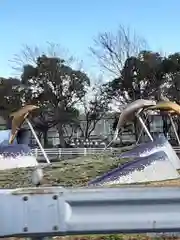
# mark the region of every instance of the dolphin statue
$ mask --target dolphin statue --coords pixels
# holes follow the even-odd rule
[[[19,130],[26,119],[32,111],[39,108],[38,106],[32,105],[27,105],[25,106],[19,110],[10,114],[10,117],[12,117],[12,124],[11,135],[9,140],[9,144],[12,144]]]
[[[27,105],[25,106],[19,110],[10,114],[10,117],[12,117],[12,129],[10,130],[6,130],[6,135],[5,133],[0,131],[0,137],[2,137],[0,144],[0,171],[9,169],[22,168],[33,167],[34,169],[32,173],[31,179],[32,183],[38,186],[42,180],[43,176],[42,166],[40,166],[36,158],[32,154],[30,147],[27,144],[27,133],[26,135],[27,130],[25,130],[21,131],[21,127],[25,120],[29,120],[27,118],[31,112],[38,108],[40,108],[34,105]],[[8,140],[7,142],[7,138],[8,136]],[[16,139],[16,143],[14,143],[15,141]]]
[[[155,106],[156,105],[156,101],[152,100],[139,99],[127,105],[120,115],[117,125],[114,135],[113,140],[114,141],[116,140],[120,129],[124,127],[124,126],[127,122],[132,121],[136,113],[140,111],[142,109],[146,107],[146,108],[151,106]],[[139,116],[139,119],[142,125],[142,123],[141,118]],[[147,129],[146,127],[146,131],[148,131]],[[145,127],[145,125],[142,126]]]
[[[172,113],[177,113],[175,114],[180,115],[180,105],[179,105],[176,103],[169,101],[161,101],[156,104],[157,105],[147,107],[147,110],[155,110],[168,111]]]
[[[170,121],[174,130],[175,135],[179,145],[180,145],[180,139],[177,132],[176,127],[172,118],[172,115],[180,115],[180,105],[179,105],[176,103],[172,102],[168,100],[164,101],[162,101],[158,102],[155,106],[151,106],[147,108],[147,110],[151,109],[152,110],[158,110],[167,112],[169,116]]]

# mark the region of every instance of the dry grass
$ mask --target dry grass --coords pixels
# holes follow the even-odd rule
[[[87,235],[81,236],[75,236],[57,237],[53,237],[54,240],[180,240],[180,238],[175,236],[170,237],[166,236],[156,237],[149,237],[142,234],[136,234],[126,235],[120,234],[118,235],[95,235],[85,236]],[[5,238],[3,239],[14,240],[24,240],[24,238]]]
[[[73,160],[63,161],[59,163],[53,165],[45,170],[44,185],[47,186],[53,186],[60,185],[65,187],[80,186],[86,186],[88,181],[116,167],[127,160],[120,160],[113,156],[98,155],[100,156],[91,156],[84,158],[84,157]],[[7,188],[28,187],[32,186],[30,180],[32,169],[21,169],[17,170],[4,171],[0,172],[0,188]],[[148,237],[144,235],[121,235],[108,235],[74,236],[60,237],[56,237],[56,239],[61,240],[121,240],[138,239],[144,240],[161,239],[180,239],[180,238],[170,237],[165,237],[157,238]],[[143,185],[150,186],[176,186],[180,185],[180,180],[171,180],[173,181],[168,181],[149,183]],[[15,239],[14,237],[10,239]]]
[[[52,164],[52,166],[44,169],[44,184],[49,186],[53,186],[60,185],[65,187],[80,186],[85,186],[88,181],[116,167],[123,162],[128,160],[119,160],[118,158],[111,156],[107,156],[102,155],[98,156],[93,156],[76,158],[75,160],[60,161],[62,162]],[[30,177],[32,172],[31,168],[27,169],[16,169],[12,170],[0,171],[0,188],[4,188],[30,187],[31,185]]]

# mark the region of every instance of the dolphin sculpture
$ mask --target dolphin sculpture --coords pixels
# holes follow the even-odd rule
[[[158,102],[155,106],[151,106],[147,107],[147,110],[158,110],[162,111],[167,112],[168,115],[170,120],[175,134],[179,145],[180,145],[180,139],[177,132],[176,127],[172,118],[172,115],[180,115],[180,105],[179,105],[176,103],[166,100],[167,101],[162,101]]]
[[[41,181],[43,177],[43,173],[42,168],[39,164],[36,158],[32,155],[31,150],[28,145],[24,141],[24,136],[19,136],[19,131],[22,125],[27,118],[28,116],[33,110],[38,108],[37,106],[33,105],[27,105],[16,112],[15,112],[9,115],[12,117],[12,127],[11,131],[7,130],[6,129],[7,132],[3,141],[1,141],[0,146],[0,170],[5,170],[9,169],[22,168],[33,167],[34,169],[32,173],[32,177],[31,179],[33,184],[38,185]],[[18,137],[20,137],[19,142],[14,143],[14,140]],[[10,138],[9,136],[8,132],[9,134],[10,132]]]
[[[25,106],[19,110],[10,114],[10,117],[14,117],[12,119],[12,124],[11,135],[9,140],[9,144],[12,144],[19,130],[26,119],[32,111],[39,108],[38,106],[32,105],[27,105]]]
[[[156,110],[167,111],[177,113],[175,114],[180,115],[180,105],[179,105],[176,103],[169,101],[161,101],[156,104],[157,105],[147,107],[147,109]]]
[[[34,131],[33,127],[28,119],[29,114],[33,112],[32,111],[39,108],[38,106],[34,105],[27,105],[25,106],[19,110],[11,114],[10,116],[13,117],[12,122],[12,128],[11,135],[9,141],[10,145],[13,142],[20,128],[24,122],[25,121],[26,121],[39,146],[42,152],[47,163],[50,164],[50,163],[49,159],[40,142],[37,136],[35,131]]]
[[[136,115],[136,116],[139,120],[142,126],[143,127],[150,138],[152,141],[152,138],[149,132],[142,119],[138,114],[142,109],[146,107],[146,108],[151,106],[155,106],[156,105],[156,101],[151,100],[139,99],[127,105],[125,109],[124,109],[120,115],[118,123],[114,134],[113,141],[115,141],[116,140],[120,129],[123,128],[126,123],[133,120],[134,116]]]
[[[12,126],[11,133],[9,139],[9,143],[5,144],[4,140],[2,145],[1,143],[0,145],[0,170],[12,169],[17,168],[22,168],[33,167],[34,169],[32,173],[31,179],[33,184],[37,186],[41,183],[43,177],[43,173],[42,168],[46,167],[48,165],[39,165],[38,161],[37,160],[34,156],[32,156],[31,150],[27,144],[23,143],[24,136],[20,136],[21,143],[13,144],[14,141],[18,136],[21,129],[22,124],[26,121],[29,126],[31,131],[35,138],[49,166],[50,162],[32,126],[29,120],[28,119],[29,114],[33,111],[40,107],[33,105],[27,105],[25,106],[19,110],[9,115],[12,117]]]

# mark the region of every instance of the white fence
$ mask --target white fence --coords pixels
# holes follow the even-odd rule
[[[104,152],[108,153],[119,152],[126,149],[131,148],[131,146],[127,147],[121,148],[107,148],[106,150],[103,148],[51,148],[45,149],[45,151],[49,158],[59,158],[59,160],[62,156],[66,156],[81,155],[86,156],[96,154],[101,154]],[[35,158],[43,158],[43,155],[40,149],[38,148],[34,149],[32,149],[32,153],[37,157]],[[180,152],[180,147],[176,146],[175,148],[174,146],[174,150],[178,153]]]
[[[49,149],[45,149],[46,154],[50,157],[54,157],[61,158],[62,155],[81,155],[86,156],[101,153],[105,152],[107,153],[111,153],[117,150],[118,151],[121,149],[119,148],[107,148],[105,151],[104,148],[51,148]],[[37,149],[32,149],[32,154],[36,156],[36,158],[40,157],[44,156],[43,155],[40,149],[36,148]]]

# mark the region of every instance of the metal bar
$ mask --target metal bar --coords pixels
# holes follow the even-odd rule
[[[51,164],[47,155],[38,138],[35,131],[34,131],[33,127],[30,122],[28,118],[26,118],[26,121],[28,125],[32,132],[32,133],[36,140],[38,145],[39,145],[40,150],[41,150],[43,155],[45,159],[48,164]]]
[[[171,123],[175,134],[179,145],[180,145],[180,140],[177,132],[176,127],[173,120],[171,115],[169,114],[170,121]]]
[[[141,117],[138,115],[137,116],[137,117],[141,124],[147,134],[151,141],[153,141],[153,139],[149,131]]]
[[[138,144],[141,136],[143,132],[143,128],[144,130],[143,126],[142,128],[137,141],[136,144]],[[146,124],[148,117],[148,116],[147,114],[144,122],[144,124]]]
[[[122,128],[119,132],[119,129],[116,128],[113,138],[109,143],[105,146],[104,151],[108,149],[111,145],[113,143],[117,140],[118,136],[118,134],[121,134],[123,130]]]
[[[0,231],[0,237],[37,237],[54,236],[91,234],[126,233],[167,232],[180,232],[180,193],[179,188],[163,188],[137,187],[133,186],[128,188],[113,188],[77,189],[66,189],[59,187],[45,187],[10,190],[0,190],[0,214],[1,218]]]

